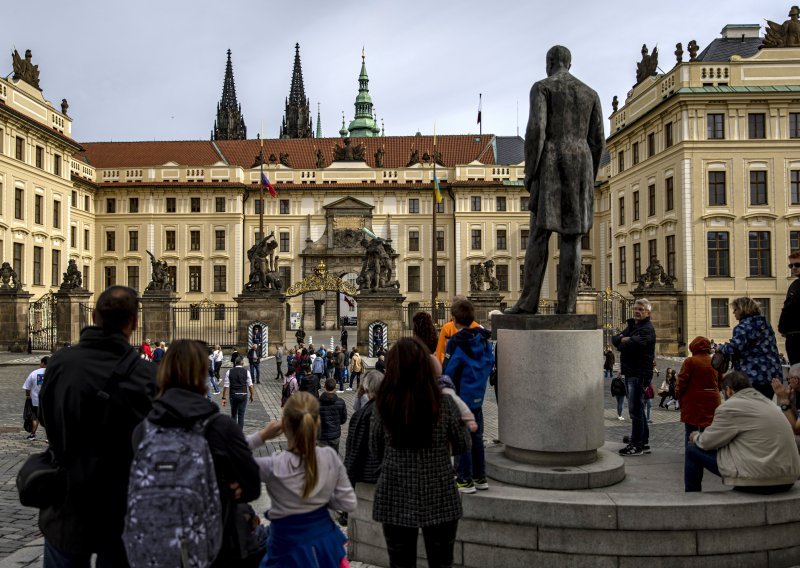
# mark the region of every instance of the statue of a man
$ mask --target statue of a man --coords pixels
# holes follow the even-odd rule
[[[533,232],[528,241],[525,259],[525,284],[519,300],[507,313],[537,313],[540,294],[548,259],[548,243],[553,230],[561,235],[557,314],[575,313],[581,265],[581,237],[591,229],[593,218],[593,200],[594,184],[605,142],[601,104],[596,92],[569,73],[571,54],[564,46],[555,46],[548,51],[546,59],[547,78],[533,84],[530,95],[530,111],[525,140],[525,185],[529,191],[530,226]]]

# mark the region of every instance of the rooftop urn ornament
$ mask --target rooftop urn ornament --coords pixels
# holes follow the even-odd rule
[[[765,27],[765,34],[761,47],[766,48],[800,47],[800,22],[798,19],[800,16],[800,7],[793,5],[788,13],[789,19],[780,24],[767,20],[767,24]]]
[[[62,114],[67,115],[68,113],[69,106],[68,102],[66,98],[63,98],[61,102],[61,108]]]
[[[681,44],[680,42],[676,44],[676,49],[674,53],[676,57],[676,63],[682,63],[683,59],[683,49],[682,42]]]
[[[693,62],[697,60],[697,54],[699,50],[699,46],[695,40],[690,40],[687,45],[687,49],[690,57],[689,62]]]
[[[612,100],[612,108],[613,112],[617,112],[618,110],[619,104],[618,97],[615,95]]]

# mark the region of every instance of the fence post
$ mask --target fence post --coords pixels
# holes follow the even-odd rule
[[[29,311],[31,294],[21,290],[3,289],[0,293],[0,349],[16,352],[22,352],[27,348]]]
[[[91,292],[83,289],[75,289],[67,291],[60,291],[55,294],[56,300],[56,346],[61,346],[66,343],[75,344],[79,342],[81,327],[81,306],[87,302],[91,296]]]

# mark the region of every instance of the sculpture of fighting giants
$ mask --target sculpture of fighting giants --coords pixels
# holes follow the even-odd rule
[[[530,111],[525,140],[525,185],[530,193],[529,201],[531,233],[525,256],[525,285],[518,301],[507,313],[537,313],[540,294],[548,259],[548,242],[553,231],[561,234],[557,314],[572,314],[576,312],[577,294],[581,265],[581,237],[592,229],[594,184],[604,146],[603,115],[599,98],[596,92],[569,73],[571,54],[564,46],[555,46],[548,51],[546,59],[547,78],[535,83],[530,92]]]
[[[388,241],[365,231],[361,243],[366,249],[360,273],[357,279],[359,290],[398,289],[400,284],[393,277],[392,256],[395,252]]]
[[[645,289],[660,288],[674,288],[675,278],[667,273],[658,259],[654,257],[651,261],[645,272],[639,276],[637,280],[638,284],[635,291],[640,291]]]
[[[166,261],[157,259],[148,249],[146,254],[150,255],[152,271],[151,280],[144,291],[169,292],[173,290],[169,280]]]
[[[5,290],[21,290],[22,287],[17,274],[8,262],[3,262],[0,268],[0,289]]]
[[[82,273],[78,270],[76,262],[73,258],[68,261],[68,266],[66,272],[63,273],[63,280],[60,286],[60,290],[65,291],[77,289],[82,289]]]
[[[495,264],[493,260],[489,260],[472,266],[470,276],[470,290],[474,292],[485,292],[484,285],[488,283],[488,291],[499,291],[499,280],[495,277],[493,272]]]
[[[249,279],[245,286],[245,291],[266,291],[268,290],[280,292],[282,288],[282,283],[278,275],[278,265],[279,257],[273,253],[278,246],[278,244],[274,237],[274,231],[265,237],[257,241],[247,252],[247,257],[251,264]]]

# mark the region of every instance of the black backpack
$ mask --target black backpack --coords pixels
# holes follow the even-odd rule
[[[621,377],[617,376],[612,379],[610,388],[611,390],[611,395],[615,397],[620,396],[626,395],[627,391],[625,383]]]

